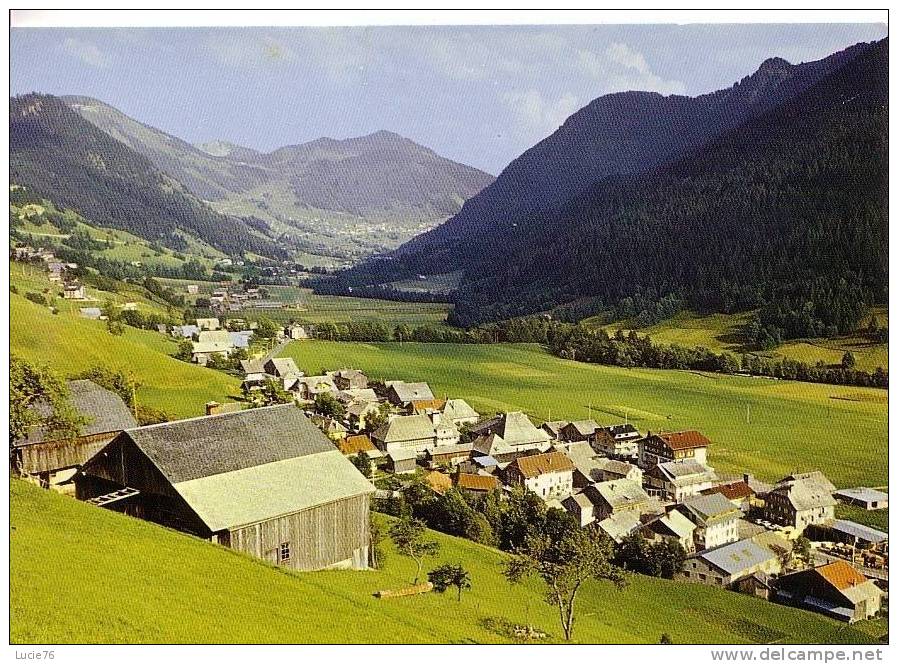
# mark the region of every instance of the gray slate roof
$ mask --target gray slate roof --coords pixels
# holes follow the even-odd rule
[[[289,459],[334,450],[333,444],[293,404],[287,404],[172,422],[131,429],[125,433],[154,463],[173,484]]]
[[[139,425],[119,395],[104,388],[89,380],[75,380],[68,383],[71,404],[81,414],[89,419],[88,423],[81,428],[80,435],[85,436],[125,430]],[[45,434],[44,429],[34,429],[27,438],[17,443],[21,445],[43,442]],[[50,415],[50,408],[45,404],[35,406],[44,415]]]
[[[389,385],[395,392],[399,400],[404,403],[408,403],[415,400],[433,400],[434,396],[428,384],[424,382],[412,383],[397,381]]]
[[[860,541],[865,541],[874,544],[878,544],[888,540],[888,534],[873,528],[847,520],[840,520],[838,519],[833,521],[832,528],[837,531],[856,538]]]
[[[739,519],[741,512],[733,503],[720,493],[713,493],[704,495],[693,496],[685,499],[683,503],[684,508],[702,525],[708,525],[722,521]]]
[[[875,489],[864,487],[857,487],[838,490],[833,495],[838,498],[844,498],[858,500],[866,502],[880,502],[888,500],[888,494]]]
[[[766,547],[762,546],[751,540],[742,540],[702,552],[699,557],[729,575],[737,574],[757,565],[776,557],[775,553]]]

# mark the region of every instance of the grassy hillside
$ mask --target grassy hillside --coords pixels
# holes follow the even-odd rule
[[[143,386],[137,392],[138,402],[161,409],[171,416],[179,418],[202,415],[204,403],[211,400],[224,401],[229,394],[238,394],[239,381],[220,372],[185,363],[169,356],[176,350],[176,343],[166,336],[154,331],[139,330],[126,326],[123,336],[114,336],[109,333],[104,322],[81,319],[74,310],[54,315],[46,308],[26,300],[23,296],[11,293],[10,346],[12,352],[34,362],[45,364],[61,375],[68,376],[98,366],[132,373]]]
[[[438,396],[464,397],[481,412],[522,409],[537,419],[572,419],[590,416],[605,424],[622,422],[626,416],[643,430],[694,428],[702,430],[714,442],[710,452],[711,464],[721,472],[740,473],[747,470],[772,481],[794,470],[820,468],[839,486],[874,485],[887,483],[887,391],[881,390],[707,374],[698,372],[628,369],[578,363],[557,358],[532,345],[366,344],[313,341],[292,343],[284,350],[307,372],[351,366],[368,371],[373,377],[428,381]]]
[[[637,329],[638,333],[648,335],[655,341],[664,344],[677,344],[688,347],[703,346],[717,352],[727,351],[740,354],[744,351],[743,326],[751,319],[752,313],[699,315],[692,312],[682,312],[671,318],[651,326]],[[873,371],[878,367],[888,368],[888,344],[873,342],[857,333],[832,339],[812,339],[790,340],[771,350],[759,354],[765,357],[786,357],[812,364],[821,361],[829,365],[838,365],[845,351],[851,351],[855,356],[859,370]],[[632,328],[625,322],[604,325],[598,317],[585,322],[596,327],[602,327],[612,334],[619,329],[627,331]],[[876,316],[880,326],[888,326],[888,308],[876,306],[870,314]],[[862,321],[861,327],[865,327],[870,318]]]
[[[248,643],[356,642],[429,643],[503,642],[507,639],[485,628],[483,619],[500,618],[531,624],[557,638],[560,633],[555,612],[542,602],[538,585],[509,586],[500,573],[504,553],[460,539],[432,534],[441,543],[441,554],[427,563],[460,562],[470,571],[474,587],[458,603],[452,595],[431,594],[394,600],[376,600],[371,594],[380,589],[403,587],[412,580],[413,562],[391,551],[383,570],[363,572],[339,571],[298,574],[281,571],[227,550],[163,528],[102,510],[12,479],[11,488],[11,643],[115,642]],[[813,614],[712,588],[633,576],[628,587],[619,591],[607,584],[592,583],[582,591],[575,637],[581,642],[606,643],[657,642],[662,632],[668,632],[675,643],[870,643],[872,638],[859,630]]]

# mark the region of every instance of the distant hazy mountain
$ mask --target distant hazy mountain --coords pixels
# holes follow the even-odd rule
[[[66,97],[69,106],[106,133],[147,157],[160,169],[221,211],[260,217],[315,251],[337,255],[358,255],[395,247],[402,241],[433,226],[459,211],[463,203],[493,181],[493,176],[447,159],[399,135],[383,131],[362,137],[339,140],[322,138],[304,144],[284,147],[266,154],[221,140],[195,146],[135,120],[103,102],[83,97]]]
[[[455,297],[455,322],[465,325],[582,304],[586,314],[607,308],[639,310],[671,295],[707,312],[769,307],[777,320],[808,320],[842,329],[861,303],[882,300],[887,284],[886,160],[887,148],[887,42],[859,45],[818,62],[794,66],[778,58],[764,62],[758,71],[731,88],[694,98],[632,92],[601,97],[569,118],[559,130],[516,160],[488,187],[445,224],[401,247],[385,260],[373,260],[320,287],[335,293],[352,286],[357,294],[368,287],[420,274],[463,272]]]
[[[96,224],[131,231],[144,238],[178,250],[187,249],[186,235],[198,238],[229,254],[236,255],[246,251],[277,258],[286,256],[284,249],[264,233],[265,225],[216,212],[192,194],[179,182],[159,169],[146,157],[85,120],[60,98],[48,95],[30,94],[10,99],[10,180],[61,206],[73,209]]]

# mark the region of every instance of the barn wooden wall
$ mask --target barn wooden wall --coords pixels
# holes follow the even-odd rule
[[[362,495],[311,508],[300,512],[240,528],[219,535],[219,542],[234,549],[277,563],[273,550],[279,549],[281,543],[290,542],[291,560],[285,565],[294,569],[306,571],[320,569],[349,560],[356,567],[367,567],[367,549],[369,542],[369,495]]]
[[[112,432],[79,437],[72,439],[37,443],[15,447],[15,453],[18,457],[19,469],[25,474],[36,474],[61,470],[80,466],[100,450],[116,436],[118,432]]]

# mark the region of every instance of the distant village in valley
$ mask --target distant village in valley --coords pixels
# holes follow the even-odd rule
[[[314,328],[293,323],[280,327],[263,346],[250,345],[257,326],[209,316],[189,325],[159,328],[190,346],[182,359],[210,367],[225,364],[242,375],[242,400],[205,403],[205,414],[191,419],[140,426],[121,396],[87,379],[68,382],[73,406],[89,422],[77,437],[60,440],[37,428],[11,446],[11,469],[22,477],[96,506],[146,519],[292,569],[368,568],[372,560],[369,510],[399,515],[452,494],[463,496],[471,511],[482,511],[489,501],[511,501],[528,494],[581,529],[612,540],[624,568],[716,587],[814,611],[851,624],[880,614],[888,581],[888,534],[834,515],[838,502],[868,510],[887,509],[888,495],[869,486],[838,490],[820,471],[805,467],[769,485],[750,475],[727,476],[714,470],[715,443],[698,430],[640,430],[630,422],[599,423],[595,419],[535,421],[524,412],[481,413],[457,395],[434,393],[423,374],[417,382],[370,378],[363,367],[346,367],[307,376],[292,358],[276,356],[285,343],[313,338]],[[212,295],[233,302],[236,294],[223,290]],[[49,256],[50,274],[65,273]],[[440,531],[444,526],[436,516],[427,525]],[[67,294],[78,285],[61,277]],[[248,289],[241,297],[254,298],[259,294]]]

